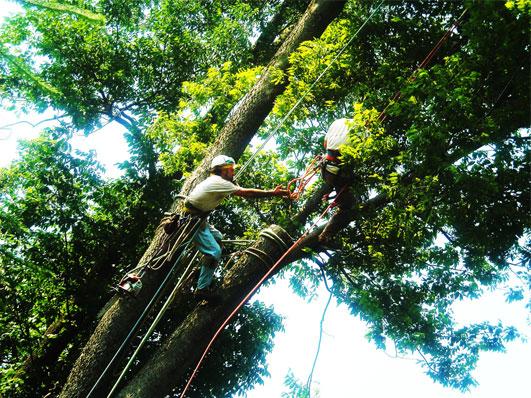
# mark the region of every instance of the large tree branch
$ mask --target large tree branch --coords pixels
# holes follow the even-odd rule
[[[259,65],[265,62],[272,57],[284,39],[289,33],[290,29],[294,26],[300,15],[308,6],[309,0],[284,0],[273,18],[262,31],[255,43],[252,50],[254,64]]]
[[[101,14],[98,14],[86,9],[67,4],[37,0],[19,0],[17,1],[26,5],[30,5],[56,12],[61,13],[67,13],[74,14],[89,21],[98,23],[103,24],[105,23],[105,16]]]
[[[29,121],[23,120],[12,123],[2,126],[0,126],[0,130],[11,130],[11,127],[21,124],[27,124],[34,128],[41,124],[53,121],[57,121],[58,120],[70,116],[67,114],[63,114],[65,115],[51,117],[53,118],[44,119],[36,123],[32,123]]]

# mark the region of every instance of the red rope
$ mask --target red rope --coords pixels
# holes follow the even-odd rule
[[[412,74],[407,81],[406,85],[416,80],[419,70],[423,68],[427,65],[442,46],[442,45],[450,35],[453,30],[458,24],[462,18],[469,9],[465,9],[459,17],[445,33],[443,36]],[[387,116],[383,116],[387,110],[395,100],[400,100],[402,94],[400,89],[382,112],[378,115],[377,121],[383,122]]]
[[[317,155],[312,161],[306,170],[304,175],[302,177],[296,178],[290,181],[287,186],[287,189],[292,200],[298,200],[300,197],[306,186],[312,178],[319,170],[318,166],[314,166],[315,162],[321,159],[321,155]],[[291,190],[290,186],[297,183],[299,181],[299,186],[293,194]]]
[[[236,313],[238,312],[245,303],[272,273],[281,262],[300,242],[326,214],[335,203],[332,201],[317,219],[301,236],[280,258],[260,280],[231,313],[218,329],[207,346],[198,363],[186,385],[180,397],[183,398],[205,357],[217,337]],[[339,192],[336,197],[340,195],[345,188],[344,186]]]

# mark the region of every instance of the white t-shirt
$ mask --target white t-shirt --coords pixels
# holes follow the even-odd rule
[[[348,133],[349,129],[352,124],[353,119],[340,118],[334,121],[330,126],[327,132],[325,137],[326,143],[326,149],[333,150],[338,150],[341,145],[347,144],[349,140]]]
[[[211,210],[218,206],[223,200],[227,196],[241,189],[241,188],[217,175],[212,175],[197,185],[188,196],[188,200],[193,206],[202,211],[206,212]]]

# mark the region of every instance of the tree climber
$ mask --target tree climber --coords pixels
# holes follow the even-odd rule
[[[341,245],[333,239],[338,232],[349,224],[349,220],[346,216],[346,212],[354,205],[355,199],[349,188],[352,184],[353,178],[353,174],[342,167],[341,154],[339,150],[342,145],[348,145],[350,141],[349,136],[349,131],[353,125],[355,119],[348,119],[342,118],[334,121],[330,126],[325,136],[324,145],[326,151],[326,155],[321,166],[321,173],[324,180],[332,189],[336,191],[336,202],[338,209],[331,218],[319,237],[319,243],[323,246],[330,249],[338,249]]]
[[[234,182],[235,162],[233,158],[223,155],[218,155],[211,161],[211,175],[196,186],[188,196],[184,205],[184,211],[194,215],[204,215],[219,205],[223,199],[231,194],[249,199],[271,197],[278,197],[285,198],[289,197],[289,192],[282,189],[282,185],[277,186],[274,190],[264,190],[238,187]],[[211,291],[210,287],[216,266],[221,256],[221,248],[220,244],[222,237],[221,233],[205,221],[202,228],[196,234],[193,241],[199,251],[203,254],[201,271],[196,289],[194,293],[195,297],[200,300],[215,299],[216,295]]]

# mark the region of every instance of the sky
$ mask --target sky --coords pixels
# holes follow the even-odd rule
[[[395,358],[377,348],[365,338],[367,328],[363,322],[351,316],[344,305],[338,306],[333,300],[324,318],[323,337],[312,384],[319,389],[321,398],[401,397],[414,398],[497,398],[502,397],[529,398],[531,390],[530,366],[531,344],[515,342],[507,344],[507,353],[481,353],[479,364],[473,375],[479,383],[478,387],[464,394],[433,382],[424,372],[416,360]],[[291,370],[300,381],[306,381],[311,371],[319,339],[319,326],[329,294],[324,288],[320,289],[319,299],[309,304],[289,291],[289,284],[285,280],[275,286],[269,287],[259,294],[260,299],[274,305],[277,313],[285,316],[286,331],[275,339],[275,348],[268,360],[272,377],[262,386],[258,387],[247,396],[251,398],[280,397],[282,392],[287,390],[283,385],[284,376]],[[463,324],[488,321],[495,323],[499,320],[514,325],[531,337],[531,331],[527,319],[529,313],[524,302],[506,304],[500,292],[486,295],[483,299],[472,302],[468,301],[457,303],[454,309],[456,320]]]
[[[318,389],[320,393],[312,393],[313,398],[376,398],[388,396],[414,398],[497,398],[501,397],[531,398],[531,342],[516,341],[507,344],[507,353],[483,353],[473,376],[479,382],[479,386],[464,394],[431,381],[415,358],[401,359],[377,349],[364,337],[368,330],[362,321],[350,315],[345,305],[336,305],[333,298],[323,322],[323,335],[319,354],[313,376],[312,389]],[[310,373],[318,345],[321,318],[329,295],[323,286],[319,290],[319,297],[310,303],[291,292],[287,280],[278,280],[276,284],[261,289],[255,298],[274,306],[276,312],[284,317],[285,332],[276,335],[274,351],[268,357],[270,377],[265,380],[265,384],[248,392],[248,398],[271,398],[278,397],[289,390],[284,385],[284,377],[291,371],[298,380],[305,383]],[[524,305],[529,299],[528,295],[524,301],[506,304],[502,292],[488,292],[479,300],[457,302],[454,307],[455,320],[462,325],[487,321],[516,326],[522,334],[531,337],[530,312]],[[117,177],[121,174],[115,163],[128,159],[127,150],[120,126],[112,124],[88,137],[75,137],[72,146],[84,150],[95,149],[99,161],[106,166],[108,176]],[[2,110],[0,103],[0,167],[6,167],[16,156],[17,139],[34,139],[46,124],[33,128],[26,122],[2,129],[1,127],[22,120],[40,121],[49,118],[50,114],[25,116]],[[1,0],[0,17],[13,8],[13,3]]]

